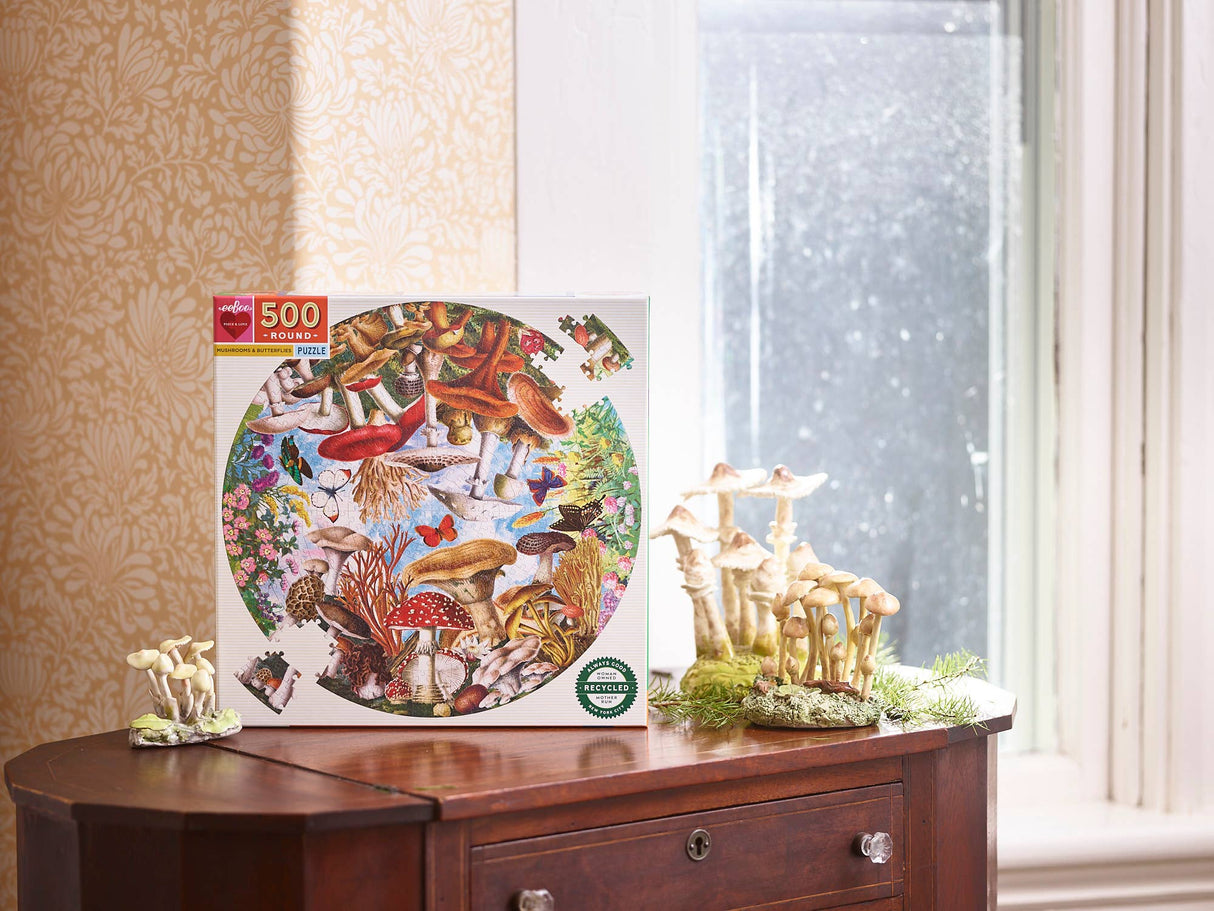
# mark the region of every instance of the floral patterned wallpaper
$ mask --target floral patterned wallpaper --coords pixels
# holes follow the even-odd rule
[[[431,288],[500,291],[514,286],[513,21],[511,0],[210,0],[7,0],[0,10],[0,381],[7,390],[0,408],[0,762],[40,742],[117,728],[146,707],[142,683],[122,662],[127,652],[178,632],[212,634],[210,294],[233,289],[302,287],[371,291]],[[0,908],[16,907],[14,815],[7,799],[0,803]]]

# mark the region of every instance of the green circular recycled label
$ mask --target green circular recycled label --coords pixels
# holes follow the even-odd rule
[[[627,663],[613,657],[601,657],[588,662],[579,673],[575,685],[575,690],[579,703],[590,714],[598,718],[609,719],[623,715],[633,704],[639,691],[636,675]]]

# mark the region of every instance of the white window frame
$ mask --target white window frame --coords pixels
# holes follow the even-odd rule
[[[1058,0],[1057,298],[1057,521],[1044,546],[1057,545],[1056,626],[1037,633],[1057,646],[1055,673],[1042,682],[1058,692],[1058,752],[1004,757],[1000,769],[1000,904],[1007,908],[1115,907],[1208,908],[1214,897],[1214,726],[1200,675],[1214,632],[1214,611],[1205,597],[1205,558],[1214,553],[1214,481],[1207,480],[1214,441],[1214,307],[1208,274],[1214,255],[1214,179],[1204,164],[1214,146],[1214,88],[1214,5],[1204,0]],[[525,292],[644,291],[653,297],[652,331],[679,340],[678,356],[653,360],[652,383],[663,392],[651,404],[651,511],[664,516],[689,478],[708,470],[698,421],[701,344],[699,247],[695,0],[516,0],[518,290]],[[685,666],[693,657],[690,617],[672,562],[656,547],[651,572],[651,659],[655,666]]]

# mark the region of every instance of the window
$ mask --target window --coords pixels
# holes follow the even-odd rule
[[[1036,448],[1008,438],[1009,400],[1032,399],[1036,370],[1009,371],[1008,356],[1033,359],[1037,305],[1028,273],[1033,245],[1034,186],[1022,166],[1036,132],[1023,126],[1039,107],[1023,98],[1025,59],[1017,4],[904,0],[756,3],[746,0],[702,0],[698,9],[705,420],[720,457],[740,466],[787,464],[798,471],[829,471],[828,488],[797,506],[799,528],[825,562],[874,576],[902,599],[904,610],[890,625],[902,661],[915,665],[961,647],[993,658],[996,678],[1023,692],[1010,672],[1036,663],[1003,660],[1002,617],[1032,627],[1036,568],[1022,559],[1011,569],[1016,581],[1006,589],[1008,505],[1036,503],[1032,467],[1008,462],[1036,458]],[[737,523],[752,532],[767,527],[769,504],[740,498]]]

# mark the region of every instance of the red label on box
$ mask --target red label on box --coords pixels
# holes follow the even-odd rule
[[[222,343],[253,342],[254,296],[214,296],[214,342],[218,344]]]
[[[254,318],[254,342],[260,344],[328,344],[328,300],[326,296],[265,296],[259,295],[255,297]]]

